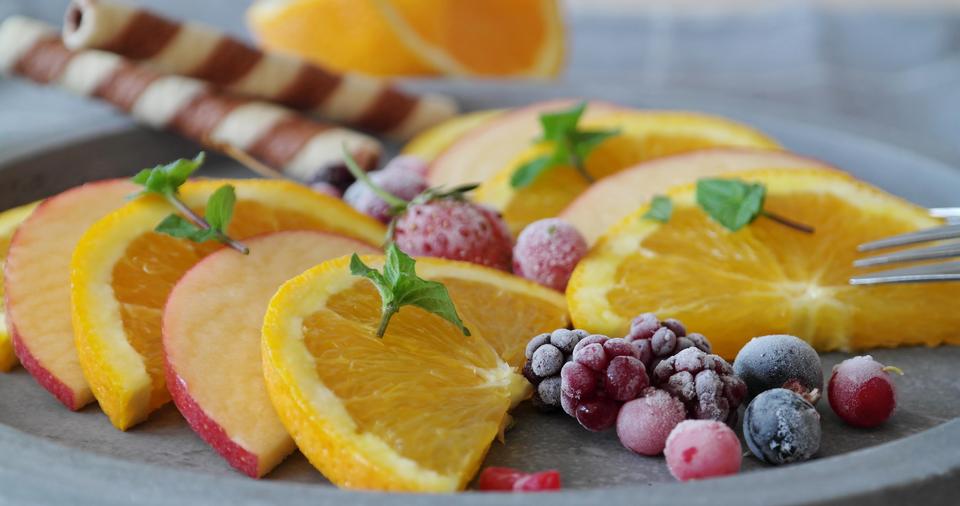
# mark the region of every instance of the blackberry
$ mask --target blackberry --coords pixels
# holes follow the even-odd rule
[[[643,313],[632,320],[630,330],[624,339],[636,346],[640,352],[641,358],[648,370],[654,370],[660,361],[676,354],[685,349],[693,347],[707,353],[711,353],[711,345],[704,335],[697,333],[687,333],[686,327],[679,320],[671,319],[659,320],[654,313]]]
[[[683,401],[689,418],[721,421],[731,425],[736,422],[738,408],[745,398],[747,390],[746,384],[735,374],[731,365],[718,355],[708,354],[696,347],[689,347],[672,356],[661,361],[656,367],[653,373],[653,384]]]
[[[552,411],[561,407],[560,388],[560,373],[563,366],[572,359],[573,351],[576,346],[588,333],[581,330],[558,329],[552,332],[537,335],[528,342],[525,351],[526,361],[522,372],[524,376],[534,387],[532,402],[537,408],[543,411]]]
[[[561,371],[561,406],[567,414],[576,418],[581,425],[592,431],[601,431],[614,426],[621,406],[626,402],[639,397],[642,391],[649,386],[649,379],[644,365],[640,358],[638,349],[623,339],[613,339],[600,335],[590,335],[580,340],[574,348],[573,360],[565,364]]]

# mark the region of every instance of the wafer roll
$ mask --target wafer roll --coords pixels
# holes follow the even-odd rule
[[[63,29],[64,42],[69,49],[100,49],[142,62],[165,72],[193,77],[208,81],[236,93],[280,103],[292,108],[313,112],[329,120],[404,139],[457,113],[456,104],[447,97],[428,95],[419,97],[402,92],[385,81],[358,74],[338,74],[289,56],[263,52],[209,27],[189,22],[180,23],[131,6],[100,0],[73,0],[68,8]]]
[[[381,153],[381,146],[374,138],[345,129],[316,122],[278,105],[222,94],[207,82],[180,76],[163,75],[111,53],[93,50],[71,51],[64,46],[57,31],[53,27],[32,19],[14,16],[0,23],[0,72],[24,77],[43,84],[54,84],[81,95],[99,98],[128,113],[139,121],[156,128],[172,130],[201,143],[213,146],[229,145],[280,171],[286,176],[307,183],[323,181],[342,186],[350,180],[343,164],[342,151],[344,144],[361,166],[371,169]]]

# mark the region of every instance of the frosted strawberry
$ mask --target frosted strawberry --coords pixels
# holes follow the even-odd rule
[[[549,218],[530,223],[519,235],[513,254],[513,269],[516,274],[558,291],[564,291],[574,269],[586,253],[588,248],[585,240],[578,230],[566,221],[556,218]]]

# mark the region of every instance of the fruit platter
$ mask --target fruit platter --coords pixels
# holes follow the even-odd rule
[[[3,263],[0,362],[0,496],[14,504],[596,504],[709,504],[900,503],[922,488],[929,504],[948,504],[960,484],[960,313],[955,308],[960,282],[873,283],[886,269],[861,245],[947,224],[930,209],[956,205],[960,172],[929,158],[846,131],[757,114],[703,97],[645,96],[625,89],[458,82],[414,84],[401,92],[382,83],[283,70],[288,60],[260,54],[256,61],[293,80],[285,93],[250,78],[216,82],[230,70],[181,72],[179,59],[150,57],[122,23],[142,23],[159,34],[174,22],[98,2],[77,0],[68,12],[63,32],[27,17],[0,20],[0,72],[108,103],[141,123],[0,156],[0,259]],[[347,90],[316,98],[292,92],[321,83]],[[351,91],[385,86],[363,112]]]

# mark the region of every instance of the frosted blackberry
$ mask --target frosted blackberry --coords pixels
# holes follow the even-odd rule
[[[819,449],[821,434],[820,418],[815,408],[799,394],[783,388],[775,388],[761,393],[749,403],[744,415],[743,435],[749,449],[757,458],[770,464],[778,465],[806,460],[812,457]]]
[[[572,360],[573,350],[581,339],[589,335],[586,331],[578,330],[558,329],[550,333],[546,333],[535,336],[528,343],[525,349],[526,361],[522,371],[523,375],[535,388],[531,401],[539,409],[543,411],[552,411],[561,408],[561,383],[560,376],[562,368]]]
[[[659,362],[688,348],[696,348],[706,353],[710,353],[712,347],[706,337],[698,333],[688,333],[686,328],[679,320],[671,319],[659,320],[654,313],[643,313],[632,320],[630,330],[624,339],[633,344],[638,350],[641,359],[649,370],[655,369]]]
[[[684,403],[688,417],[695,419],[717,420],[732,425],[737,421],[737,410],[745,398],[747,389],[743,381],[734,374],[732,366],[719,356],[706,353],[695,347],[691,347],[661,361],[656,367],[653,373],[653,381],[654,385],[670,393]]]
[[[765,391],[776,388],[787,388],[801,394],[814,405],[819,399],[823,388],[823,375],[821,361],[816,351],[807,343],[798,337],[787,335],[769,335],[751,339],[739,352],[734,362],[734,371],[746,383],[748,390],[748,398],[753,398]]]

